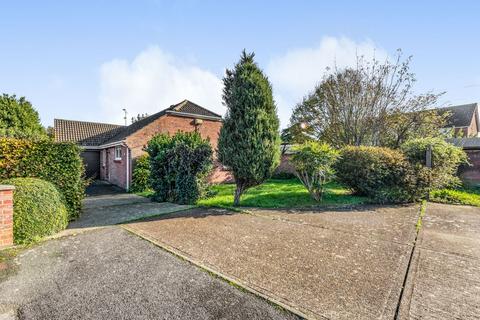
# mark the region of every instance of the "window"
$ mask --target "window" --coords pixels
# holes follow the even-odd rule
[[[120,146],[116,146],[115,149],[115,160],[121,160],[122,158],[122,147]]]

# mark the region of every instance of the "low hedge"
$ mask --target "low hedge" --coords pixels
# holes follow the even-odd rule
[[[150,160],[148,154],[144,154],[136,159],[134,167],[132,174],[132,185],[130,191],[133,192],[143,192],[147,190],[151,189],[150,176]]]
[[[348,186],[356,193],[368,196],[381,203],[392,203],[416,201],[424,198],[433,190],[460,185],[460,181],[456,174],[459,166],[467,162],[467,156],[461,148],[454,146],[439,138],[423,138],[407,141],[397,150],[378,147],[345,147],[341,153],[341,158],[336,165],[337,176],[342,183]],[[432,151],[432,167],[426,167],[426,152],[430,147]]]
[[[41,238],[55,233],[66,228],[68,221],[68,215],[66,207],[59,192],[52,183],[36,178],[13,178],[1,182],[3,184],[15,185],[14,196],[14,207],[13,224],[14,242],[18,244],[24,244],[34,242]]]
[[[335,166],[337,177],[339,181],[352,189],[356,194],[368,196],[374,200],[381,203],[393,203],[404,202],[412,200],[410,185],[413,181],[411,168],[406,158],[400,151],[387,148],[362,146],[358,147],[348,146],[341,150],[341,156]]]
[[[417,182],[427,192],[436,189],[459,186],[461,182],[457,175],[457,171],[460,165],[468,163],[468,157],[462,148],[453,145],[440,138],[422,138],[410,140],[401,145],[401,150],[405,155],[407,159],[415,171],[416,176],[424,178]],[[430,147],[432,154],[432,168],[426,168],[426,152]]]
[[[84,196],[86,183],[84,177],[84,167],[80,155],[80,148],[76,145],[72,143],[58,143],[48,140],[35,141],[20,139],[0,137],[0,179],[6,179],[18,177],[35,177],[43,179],[54,184],[60,192],[67,208],[70,220],[78,217],[81,207],[81,202]]]

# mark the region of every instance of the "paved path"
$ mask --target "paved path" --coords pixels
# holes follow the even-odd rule
[[[480,319],[480,208],[461,206],[444,205],[428,203],[426,215],[423,220],[423,226],[420,232],[409,273],[401,310],[401,319]]]
[[[18,311],[19,319],[211,319],[295,319],[292,315],[278,309],[253,295],[243,292],[221,280],[216,278],[185,261],[181,260],[146,241],[118,227],[108,227],[72,236],[48,241],[23,252],[15,261],[18,270],[15,275],[0,283],[0,318],[13,319],[14,312]]]
[[[179,205],[166,202],[162,203],[154,202],[147,198],[130,193],[126,193],[117,187],[97,181],[87,189],[87,196],[83,202],[83,210],[81,216],[75,221],[69,224],[69,229],[77,229],[108,226],[144,218],[188,209],[193,207],[186,205]],[[65,234],[71,233],[71,230],[63,233]]]
[[[327,212],[263,210],[257,210],[250,214],[232,214],[226,211],[198,209],[157,218],[150,221],[128,224],[126,227],[174,252],[227,277],[311,318],[324,319],[393,319],[398,303],[401,289],[416,233],[415,226],[419,212],[419,206],[402,207],[368,207],[355,211],[331,211]]]

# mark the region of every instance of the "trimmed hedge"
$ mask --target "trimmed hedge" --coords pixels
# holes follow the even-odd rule
[[[66,228],[68,221],[68,214],[61,195],[52,183],[36,178],[13,178],[1,182],[3,183],[15,186],[14,195],[14,207],[13,224],[14,242],[18,244],[24,244],[34,242],[43,237],[53,234]]]
[[[28,140],[0,137],[0,179],[7,179],[17,177],[35,177],[43,179],[54,184],[60,192],[68,211],[68,215],[70,220],[78,217],[81,207],[81,202],[84,196],[86,183],[84,179],[84,167],[80,155],[80,148],[76,145],[72,143],[55,143],[49,140],[34,141]]]
[[[454,146],[439,138],[423,138],[408,141],[401,146],[400,150],[376,147],[346,147],[342,150],[341,159],[336,163],[337,176],[341,182],[348,186],[356,193],[368,196],[380,203],[396,203],[417,201],[424,198],[433,190],[457,185],[461,182],[456,175],[459,165],[467,162],[467,156],[462,149]],[[426,152],[428,147],[432,147],[432,168],[426,167]]]
[[[387,148],[362,146],[358,147],[348,146],[341,150],[341,157],[335,166],[337,176],[340,182],[351,188],[357,194],[371,197],[374,200],[381,203],[395,203],[404,202],[412,200],[410,185],[413,178],[410,166],[406,158],[400,151]]]
[[[132,175],[132,181],[131,192],[142,192],[151,189],[150,176],[150,160],[148,154],[144,154],[136,159],[135,164]]]
[[[193,204],[206,194],[208,184],[207,177],[212,168],[212,158],[213,152],[209,141],[202,139],[199,133],[195,132],[188,133],[178,132],[172,136],[165,134],[155,135],[148,143],[147,150],[150,158],[152,187],[155,192],[153,198],[156,201],[167,201],[182,204]]]
[[[401,145],[401,149],[412,166],[418,177],[424,177],[422,184],[422,188],[426,190],[425,192],[446,187],[454,187],[459,186],[461,182],[457,175],[457,171],[460,165],[468,163],[468,157],[462,148],[453,145],[440,138],[421,138],[408,141]],[[429,146],[432,151],[432,168],[426,168],[426,153]]]

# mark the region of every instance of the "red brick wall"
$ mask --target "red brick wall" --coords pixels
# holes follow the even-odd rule
[[[166,133],[173,134],[178,131],[187,132],[195,131],[194,118],[190,118],[170,115],[166,115],[161,117],[133,134],[126,139],[126,143],[132,151],[132,159],[136,158],[144,153],[143,148],[154,135],[160,133]],[[218,142],[218,137],[222,122],[209,120],[203,120],[202,124],[198,126],[198,131],[203,138],[209,138],[214,150],[216,150]]]
[[[195,131],[194,118],[183,117],[171,115],[167,115],[162,117],[161,117],[130,136],[126,138],[126,143],[129,147],[132,155],[132,159],[135,159],[146,152],[142,151],[151,138],[158,133],[166,133],[173,134],[179,131],[186,132],[190,132]],[[202,119],[203,123],[197,127],[200,134],[203,138],[209,138],[212,148],[216,151],[218,143],[218,138],[222,122]],[[231,179],[231,175],[228,171],[222,170],[220,166],[216,165],[214,170],[209,179],[212,182],[217,183],[227,181]]]
[[[0,247],[3,247],[13,245],[13,191],[14,187],[10,186],[0,185]]]
[[[126,187],[126,156],[127,148],[124,146],[122,146],[122,160],[115,160],[115,147],[112,147],[102,150],[100,154],[100,168],[101,166],[100,175],[102,180],[106,180],[113,184],[125,189]],[[106,153],[106,159],[105,156],[105,151]]]
[[[294,174],[295,172],[295,170],[293,166],[290,161],[291,155],[285,154],[281,156],[281,157],[279,166],[277,167],[274,174],[279,174],[283,173]]]

